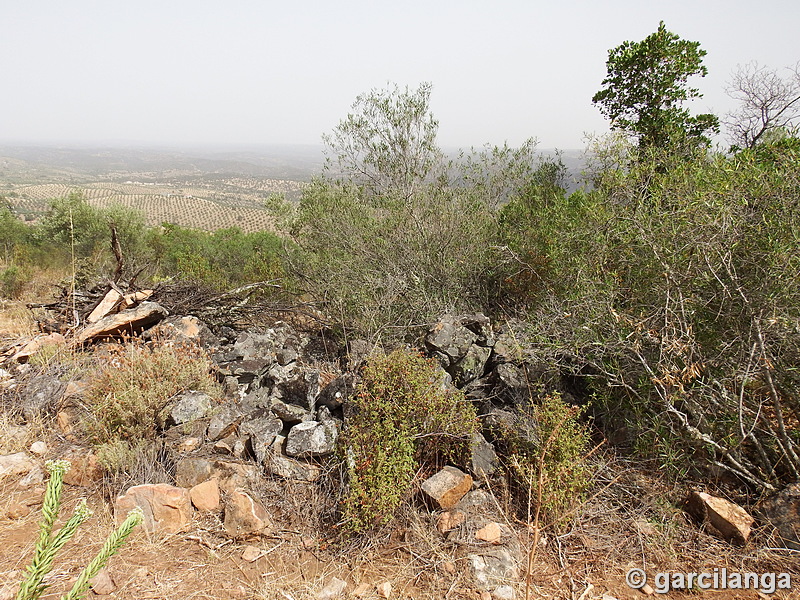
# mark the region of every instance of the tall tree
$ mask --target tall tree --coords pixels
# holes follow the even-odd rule
[[[706,132],[718,132],[719,120],[712,114],[691,115],[688,109],[683,106],[685,102],[702,97],[698,89],[688,86],[688,79],[693,75],[706,76],[707,70],[701,61],[706,54],[698,42],[687,41],[667,30],[662,20],[656,32],[639,42],[627,41],[609,51],[606,78],[602,81],[603,88],[595,94],[592,100],[610,121],[612,129],[621,130],[637,138],[640,147],[663,147],[677,140],[709,143]]]
[[[432,87],[430,83],[423,83],[415,90],[395,88],[386,90],[375,90],[357,97],[350,114],[338,124],[330,135],[322,136],[327,148],[326,171],[358,186],[370,196],[393,195],[408,200],[423,182],[431,178],[437,166],[442,165],[442,154],[436,143],[438,121],[430,114],[429,103]]]
[[[800,123],[800,62],[787,69],[788,73],[784,78],[775,70],[754,63],[739,65],[733,74],[726,91],[731,98],[739,101],[738,108],[726,116],[725,124],[733,145],[740,148],[753,148],[769,136],[770,132],[792,132]]]

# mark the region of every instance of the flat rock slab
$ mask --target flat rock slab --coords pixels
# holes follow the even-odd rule
[[[256,464],[230,460],[201,457],[184,457],[177,462],[176,469],[176,485],[186,488],[191,488],[210,479],[216,479],[219,487],[223,492],[231,493],[237,488],[249,488],[254,489],[262,481],[261,470]]]
[[[95,323],[88,326],[77,334],[74,342],[78,345],[101,339],[118,337],[124,334],[132,335],[160,321],[168,316],[168,311],[160,305],[154,302],[143,302],[137,307],[106,316]]]
[[[157,532],[174,533],[182,530],[191,522],[193,511],[189,491],[185,489],[165,484],[146,484],[129,488],[123,496],[118,497],[115,503],[115,518],[118,524],[122,522],[130,511],[137,507],[141,508],[144,514],[143,527],[147,532]]]
[[[446,466],[440,471],[423,482],[421,487],[424,493],[436,502],[440,508],[447,510],[451,508],[471,489],[473,481],[471,476],[452,466]]]

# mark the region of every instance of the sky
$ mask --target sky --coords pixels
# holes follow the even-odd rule
[[[723,91],[736,65],[754,61],[779,69],[800,61],[800,3],[796,0],[661,0],[480,0],[347,0],[157,0],[117,1],[0,0],[0,69],[3,85],[0,95],[0,143],[200,146],[204,145],[316,144],[346,116],[357,95],[396,84],[413,88],[426,81],[432,83],[431,111],[440,123],[438,142],[446,148],[508,143],[516,146],[533,136],[542,148],[576,149],[585,147],[586,135],[607,132],[607,124],[591,100],[606,73],[608,50],[627,40],[639,41],[657,29],[660,20],[683,39],[701,42],[709,75],[693,82],[705,95],[691,105],[692,111],[722,114],[736,106]]]

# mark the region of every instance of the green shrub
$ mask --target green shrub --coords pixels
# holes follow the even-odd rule
[[[343,507],[345,527],[349,532],[359,533],[388,522],[398,507],[409,495],[413,478],[418,469],[428,470],[444,461],[461,461],[469,448],[470,438],[478,430],[475,410],[460,391],[443,386],[443,372],[435,362],[409,350],[397,350],[387,355],[373,355],[368,359],[357,394],[347,406],[341,442],[348,468],[348,487]]]
[[[91,438],[95,444],[123,441],[136,445],[144,439],[152,439],[164,423],[164,409],[175,395],[186,390],[201,390],[217,396],[220,392],[220,386],[211,375],[213,364],[203,351],[194,346],[176,346],[158,343],[153,345],[129,343],[116,349],[102,366],[91,384],[87,397],[87,403],[92,414],[88,427]]]
[[[532,409],[532,418],[538,426],[538,441],[516,436],[514,432],[504,432],[508,455],[507,459],[511,474],[528,508],[534,507],[547,525],[558,526],[583,499],[589,484],[590,472],[586,459],[589,445],[589,429],[580,419],[583,409],[567,405],[559,394],[550,394],[543,397]]]

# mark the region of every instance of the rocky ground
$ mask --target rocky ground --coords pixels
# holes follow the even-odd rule
[[[0,598],[11,598],[34,547],[46,478],[46,460],[69,459],[62,513],[68,515],[80,498],[88,498],[94,514],[56,563],[46,597],[58,598],[120,520],[134,507],[143,508],[145,520],[90,592],[116,598],[257,598],[261,599],[386,598],[554,598],[620,600],[658,592],[652,586],[633,591],[624,580],[630,568],[643,568],[647,573],[735,571],[789,573],[800,588],[797,527],[800,522],[800,488],[794,486],[756,506],[733,504],[738,498],[720,482],[672,481],[652,465],[632,464],[602,442],[589,458],[594,475],[588,497],[562,529],[543,528],[516,503],[501,469],[503,452],[493,442],[498,428],[512,428],[521,435],[536,436],[536,428],[515,409],[529,400],[531,377],[542,377],[541,366],[523,351],[512,325],[491,323],[484,315],[446,316],[420,338],[418,347],[441,364],[444,384],[458,386],[478,409],[482,423],[467,461],[418,475],[414,496],[392,523],[367,538],[343,539],[337,521],[340,481],[336,449],[348,399],[358,384],[359,367],[373,348],[362,340],[340,347],[322,328],[272,320],[249,330],[207,325],[196,316],[173,314],[146,294],[131,296],[111,291],[87,311],[80,329],[42,334],[16,323],[7,329],[0,373],[3,405],[0,436],[0,572]],[[114,357],[108,346],[147,342],[201,347],[211,358],[222,395],[187,389],[169,399],[155,418],[160,424],[157,451],[138,463],[138,472],[110,477],[81,433],[87,373],[58,358],[67,355]],[[694,591],[672,591],[660,597],[760,598],[760,590],[704,591],[694,585]],[[797,591],[777,590],[772,598],[797,598]],[[10,323],[24,319],[16,306]],[[570,386],[554,381],[566,396]]]

